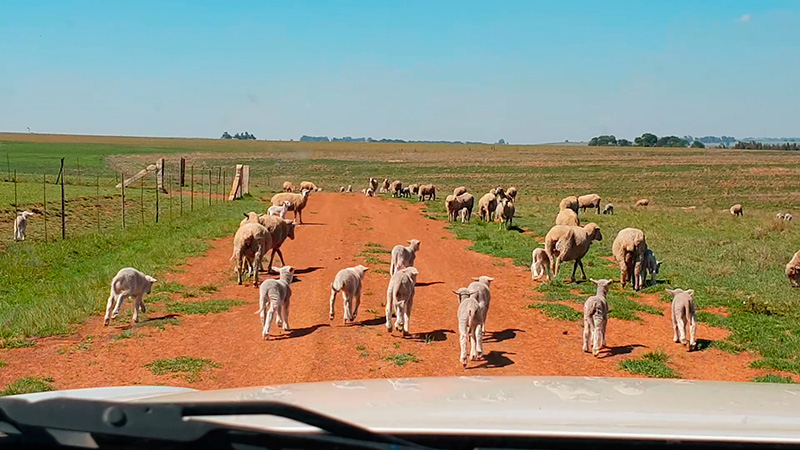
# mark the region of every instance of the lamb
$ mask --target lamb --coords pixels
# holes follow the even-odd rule
[[[512,187],[514,186],[510,187],[506,190],[506,194],[512,201],[516,201],[517,191],[516,187]]]
[[[261,323],[263,328],[262,335],[265,341],[270,339],[270,331],[274,317],[277,325],[282,327],[284,331],[292,331],[289,322],[289,317],[290,301],[292,292],[290,286],[294,277],[294,269],[290,266],[284,266],[279,269],[279,278],[265,280],[261,285],[259,289],[259,309],[255,313],[260,315]]]
[[[545,276],[549,282],[551,278],[550,265],[550,260],[544,248],[537,248],[532,251],[531,278],[534,280],[542,280],[540,279]]]
[[[792,215],[789,213],[778,213],[777,212],[776,217],[777,220],[790,221],[793,219]]]
[[[578,211],[579,205],[578,197],[574,196],[569,196],[564,198],[560,201],[559,208],[561,210],[565,209],[569,209],[573,210],[577,215]]]
[[[435,185],[431,184],[420,185],[418,191],[419,197],[419,201],[425,201],[427,196],[429,200],[436,201],[436,190]]]
[[[264,255],[272,245],[270,234],[268,230],[258,222],[247,222],[239,227],[234,237],[233,252],[231,259],[235,261],[235,270],[238,284],[242,285],[242,273],[248,261],[252,261],[250,264],[254,279],[254,285],[258,287],[258,270],[261,266],[262,260]]]
[[[386,325],[387,331],[392,332],[391,316],[393,311],[397,317],[394,328],[401,329],[404,336],[409,335],[410,318],[415,292],[416,279],[419,272],[415,267],[406,267],[396,272],[392,275],[388,286],[385,312],[386,318]]]
[[[800,287],[800,250],[794,254],[793,258],[789,261],[785,267],[785,272],[793,288],[794,287]]]
[[[561,209],[558,214],[555,220],[555,225],[576,226],[580,226],[580,222],[577,214],[571,209]]]
[[[286,212],[291,209],[293,205],[290,201],[284,201],[282,205],[278,206],[269,206],[267,213],[270,216],[277,216],[281,218],[281,219],[285,219]]]
[[[345,188],[344,186],[340,186],[339,191],[340,193],[344,193],[345,192]]]
[[[380,191],[378,192],[384,193],[388,191],[390,184],[388,179],[384,179],[384,180],[381,185]]]
[[[673,341],[687,346],[690,351],[696,348],[696,304],[693,297],[695,290],[669,289],[665,290],[674,297],[671,305],[673,332]],[[687,327],[689,328],[689,340],[686,339]]]
[[[462,223],[467,223],[469,220],[469,213],[467,208],[466,207],[459,210],[458,215],[458,216]]]
[[[362,265],[343,269],[338,272],[331,286],[331,296],[329,301],[330,307],[329,316],[330,320],[334,320],[334,307],[336,295],[341,291],[342,292],[344,313],[344,323],[354,322],[357,316],[361,298],[362,284],[365,273],[370,269]]]
[[[469,350],[469,360],[476,360],[483,354],[482,341],[483,340],[481,326],[482,320],[480,307],[474,292],[472,292],[467,288],[459,288],[458,290],[452,291],[459,297],[459,305],[457,314],[460,339],[460,355],[459,359],[463,367],[466,368],[468,361],[467,357],[468,345],[468,340],[471,347]]]
[[[302,181],[300,185],[300,190],[306,190],[315,192],[320,191],[322,191],[322,189],[317,187],[313,182],[306,181]]]
[[[396,245],[392,250],[390,261],[390,275],[394,275],[398,271],[408,267],[414,267],[415,255],[420,249],[420,241],[416,239],[408,240],[409,246]]]
[[[471,291],[477,300],[480,308],[481,329],[480,330],[481,334],[485,333],[486,322],[491,299],[490,286],[491,283],[494,279],[488,276],[472,277],[474,281],[468,286],[468,290]]]
[[[471,217],[471,215],[474,204],[474,198],[470,193],[466,193],[456,196],[448,195],[445,202],[446,209],[448,212],[449,221],[455,221],[458,211],[464,208],[468,208],[467,222]]]
[[[289,201],[291,204],[289,210],[294,211],[295,219],[297,219],[298,223],[302,224],[302,211],[306,206],[311,190],[303,189],[300,194],[292,193],[282,193],[276,194],[272,197],[271,202],[273,206],[281,206],[285,201]]]
[[[394,197],[399,197],[401,193],[402,187],[402,182],[398,180],[394,180],[390,185],[389,190],[391,192],[391,196]]]
[[[457,197],[458,196],[467,192],[467,188],[463,186],[461,186],[456,188],[455,188],[453,192],[453,195]]]
[[[590,279],[598,287],[595,295],[588,298],[584,304],[584,313],[583,352],[589,352],[589,343],[590,339],[592,343],[592,354],[597,357],[602,344],[603,347],[607,346],[606,337],[608,306],[606,298],[612,280],[604,279],[598,280]]]
[[[575,280],[575,273],[578,266],[580,266],[584,281],[586,277],[584,269],[581,259],[585,256],[589,249],[591,242],[596,241],[602,241],[602,234],[600,228],[594,223],[588,223],[582,227],[566,226],[562,226],[558,225],[551,228],[548,232],[545,238],[545,249],[550,260],[553,277],[557,276],[560,263],[566,261],[574,261],[572,279]]]
[[[504,226],[507,230],[511,226],[514,214],[515,214],[515,205],[510,199],[506,198],[501,201],[498,206],[498,210],[500,213],[501,224],[500,228],[502,229]]]
[[[14,239],[17,241],[24,241],[26,237],[27,222],[29,218],[35,216],[34,212],[28,211],[21,211],[16,217],[14,223]]]
[[[648,206],[650,201],[646,198],[642,198],[644,199],[640,199],[635,202],[635,206],[640,206],[645,207],[643,206]]]
[[[600,215],[601,211],[600,209],[601,197],[596,194],[586,194],[578,197],[578,201],[581,211],[584,211],[589,208],[596,209],[596,213]]]
[[[498,201],[498,202],[503,199],[508,197],[507,196],[503,189],[503,188],[499,186],[489,191],[492,193],[497,197]]]
[[[378,190],[378,180],[374,178],[370,178],[369,183],[369,187],[372,188],[373,192]]]
[[[657,275],[659,272],[662,262],[657,260],[652,250],[647,248],[642,258],[641,273],[640,287],[645,286],[648,272],[651,274],[651,284],[655,286]]]
[[[346,191],[347,193],[351,193],[353,192],[352,188],[352,185],[348,185]]]
[[[283,190],[284,192],[288,192],[290,193],[294,191],[294,185],[289,181],[285,181],[283,184]]]
[[[111,319],[116,319],[123,302],[126,298],[132,298],[134,302],[133,305],[133,320],[135,324],[139,322],[139,312],[146,312],[146,308],[143,300],[143,296],[151,292],[152,284],[158,281],[153,277],[145,274],[134,268],[127,267],[118,271],[111,283],[111,287],[104,319],[104,326],[108,326]]]
[[[407,187],[403,188],[402,188],[400,192],[400,197],[402,197],[409,198],[411,195],[410,189]]]
[[[408,186],[411,196],[412,195],[417,195],[419,191],[420,185],[417,183],[415,183]]]
[[[613,215],[614,213],[614,208],[613,204],[609,203],[607,203],[604,208],[603,210],[603,214],[605,215],[609,214]]]
[[[498,203],[496,195],[492,193],[488,193],[483,195],[480,199],[478,204],[479,208],[479,215],[480,219],[487,222],[491,221],[497,207]]]
[[[743,216],[742,204],[734,204],[730,209],[730,213],[735,217],[739,216]]]
[[[612,252],[615,260],[619,266],[620,270],[620,281],[623,288],[629,280],[633,284],[633,288],[638,291],[641,287],[642,275],[642,261],[644,254],[647,249],[647,245],[644,233],[640,230],[635,228],[625,228],[619,232],[614,241],[612,247]]]
[[[374,189],[370,187],[365,192],[365,196],[368,197],[374,197],[375,195],[375,191]]]

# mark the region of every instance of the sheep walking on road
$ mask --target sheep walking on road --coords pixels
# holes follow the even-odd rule
[[[673,329],[674,333],[673,337],[673,341],[687,346],[690,351],[696,348],[696,305],[693,296],[695,290],[670,289],[665,290],[673,296],[671,308]],[[687,342],[687,327],[689,338]]]
[[[537,248],[532,251],[531,278],[534,280],[541,280],[545,275],[549,282],[551,278],[550,267],[550,260],[544,248]]]
[[[473,292],[475,297],[477,300],[480,307],[481,331],[482,335],[485,331],[491,297],[490,286],[491,283],[494,279],[488,276],[472,277],[473,281],[468,287],[469,291]]]
[[[431,184],[427,184],[419,186],[418,191],[419,201],[429,200],[436,201],[436,189],[435,185]]]
[[[27,222],[29,218],[35,216],[34,212],[28,211],[21,211],[16,217],[14,223],[14,239],[17,241],[24,241],[26,237]]]
[[[408,240],[409,246],[396,245],[391,251],[390,266],[390,276],[392,276],[398,271],[405,268],[414,266],[415,256],[416,252],[418,252],[420,248],[420,241],[416,239]]]
[[[591,242],[596,241],[602,241],[602,234],[599,227],[594,223],[588,223],[582,227],[566,226],[559,225],[552,227],[545,237],[545,250],[550,261],[553,278],[557,276],[561,262],[574,261],[572,280],[575,281],[576,268],[580,267],[585,281],[586,276],[582,262],[582,258],[586,255],[590,247]]]
[[[146,312],[146,308],[143,300],[143,296],[150,293],[152,286],[157,280],[151,276],[145,274],[136,269],[128,267],[120,270],[118,272],[112,280],[111,287],[104,319],[104,326],[109,325],[110,320],[117,317],[124,300],[127,298],[133,298],[133,319],[134,323],[139,323],[139,312]]]
[[[483,355],[482,343],[483,339],[481,326],[482,320],[480,306],[474,292],[466,288],[462,288],[453,291],[459,298],[459,305],[457,313],[459,335],[460,337],[460,355],[459,359],[463,367],[467,366],[468,360],[467,356],[469,350],[469,360],[476,360]]]
[[[292,193],[283,193],[275,194],[270,201],[273,206],[279,206],[284,205],[286,201],[291,202],[288,206],[289,210],[294,211],[294,219],[300,224],[302,224],[302,210],[306,207],[311,190],[303,189],[300,194]]]
[[[331,286],[331,296],[329,300],[330,307],[329,316],[330,320],[334,320],[334,307],[337,294],[341,292],[343,297],[344,323],[351,323],[355,321],[358,313],[358,309],[360,305],[363,279],[365,274],[369,269],[361,264],[357,266],[343,269],[338,272]]]
[[[281,219],[285,219],[286,214],[292,207],[292,203],[289,201],[284,201],[282,205],[278,206],[270,206],[267,211],[268,215],[273,216],[277,216],[281,218]]]
[[[294,277],[294,269],[290,266],[285,266],[278,269],[279,275],[279,279],[269,279],[264,281],[259,288],[259,309],[255,313],[260,315],[262,326],[263,326],[262,335],[265,340],[269,340],[271,327],[274,318],[277,326],[282,327],[284,331],[291,331],[289,320],[290,301],[292,292],[290,286]]]
[[[607,346],[606,337],[608,306],[606,298],[612,280],[604,279],[598,280],[590,279],[598,287],[595,295],[588,298],[584,304],[584,321],[583,344],[583,352],[590,352],[589,344],[591,341],[591,350],[593,355],[597,358],[601,346]]]
[[[246,222],[239,227],[234,237],[233,249],[233,253],[230,259],[235,261],[235,270],[238,284],[242,285],[242,275],[248,263],[254,280],[254,285],[258,287],[258,277],[263,257],[270,248],[272,248],[272,243],[269,231],[259,223],[255,222]]]
[[[415,291],[416,278],[419,272],[415,267],[408,267],[399,270],[393,274],[388,285],[385,311],[387,331],[392,332],[391,317],[393,312],[396,316],[395,328],[402,331],[404,336],[409,335],[410,319]]]

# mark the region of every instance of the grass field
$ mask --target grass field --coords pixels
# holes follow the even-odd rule
[[[251,164],[251,188],[257,197],[276,190],[281,182],[311,180],[328,191],[349,184],[360,190],[372,177],[436,183],[442,200],[454,186],[465,185],[478,198],[492,186],[515,186],[520,190],[514,229],[501,232],[496,224],[471,223],[450,225],[458,237],[472,241],[475,251],[512,258],[516,265],[529,266],[531,251],[553,223],[559,199],[567,195],[595,192],[616,206],[616,216],[581,213],[582,222],[595,221],[602,230],[604,241],[595,243],[583,263],[590,278],[619,278],[618,269],[608,259],[615,234],[625,226],[644,229],[649,245],[664,263],[659,278],[665,282],[644,290],[670,300],[663,291],[666,286],[695,289],[699,308],[720,307],[727,315],[704,311],[701,320],[731,329],[730,341],[713,344],[731,353],[744,348],[762,356],[756,366],[800,374],[800,290],[791,289],[782,270],[800,244],[795,223],[775,222],[774,214],[791,210],[800,200],[800,154],[781,152],[689,149],[660,149],[536,146],[497,146],[270,142],[63,136],[0,135],[0,169],[8,153],[12,168],[31,182],[30,197],[35,197],[37,177],[44,173],[54,177],[53,167],[61,156],[71,160],[81,157],[82,174],[108,180],[102,191],[112,205],[120,201],[112,187],[116,171],[133,172],[163,155],[173,167],[180,155],[198,167],[231,167],[238,163]],[[0,318],[5,336],[26,336],[65,331],[65,327],[50,323],[35,327],[41,295],[27,292],[34,283],[17,271],[0,302]],[[659,311],[637,301],[637,293],[614,286],[610,299],[612,316],[633,321]],[[590,283],[575,285],[560,281],[540,287],[549,303],[575,306],[595,289]],[[47,243],[10,247],[0,256],[0,266],[9,267],[18,252],[30,252],[42,261],[42,267],[52,267],[67,256]],[[68,290],[51,294],[72,296],[79,307],[71,322],[90,311],[96,311],[109,273],[98,272],[97,285],[91,285],[92,301],[75,294],[85,287],[71,284]],[[89,221],[84,227],[87,238],[62,244],[90,248],[74,259],[76,264],[95,255],[113,240],[97,239]],[[574,318],[568,311],[539,302],[535,306],[558,320]],[[194,239],[222,233],[219,223],[190,232],[177,229]],[[245,205],[233,203],[194,213],[213,216],[212,211],[239,211]],[[428,205],[427,214],[440,220],[445,216],[441,199]],[[0,183],[0,206],[8,210],[11,182]],[[726,210],[734,203],[744,204],[744,217],[734,219]],[[652,201],[647,209],[635,209],[632,202],[644,196]],[[92,218],[95,209],[89,200],[77,210]],[[570,275],[573,265],[565,265],[558,277],[562,280]],[[62,275],[33,267],[33,273],[51,277]],[[134,229],[114,236],[137,236]],[[95,188],[86,186],[86,197],[92,197]],[[12,234],[9,226],[0,249]],[[75,187],[75,197],[80,197],[83,188]],[[381,258],[366,251],[364,258]]]

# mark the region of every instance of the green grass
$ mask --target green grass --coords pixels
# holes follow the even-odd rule
[[[619,293],[612,291],[608,295],[607,299],[609,306],[609,317],[612,317],[624,320],[641,320],[640,312],[656,315],[663,315],[663,312],[659,309],[648,305],[642,304],[626,297],[624,292]]]
[[[14,337],[10,337],[12,338],[7,338],[0,341],[0,348],[9,349],[21,348],[32,347],[36,345],[35,341],[31,340],[22,339]]]
[[[189,315],[198,314],[202,315],[225,312],[229,311],[231,307],[245,304],[245,301],[224,299],[211,300],[194,302],[177,302],[167,304],[167,311],[170,313],[175,313],[185,315]]]
[[[132,330],[126,330],[121,333],[113,338],[115,341],[141,337],[142,335],[137,333]]]
[[[378,274],[389,274],[389,271],[386,270],[381,268],[375,268],[370,270],[373,271],[371,272]]]
[[[646,353],[639,359],[627,359],[622,361],[619,365],[620,369],[625,370],[634,374],[657,378],[680,378],[679,374],[666,364],[669,360],[669,356],[661,350]]]
[[[212,284],[205,284],[207,285],[202,285],[198,287],[198,291],[199,291],[204,294],[209,294],[217,292],[219,289],[216,285]]]
[[[132,325],[132,329],[144,327],[151,327],[156,328],[162,331],[166,329],[166,325],[176,326],[180,324],[178,317],[163,317],[161,318],[153,319],[141,321],[139,323]]]
[[[152,293],[181,293],[186,292],[190,290],[190,288],[180,283],[173,281],[160,281],[153,285]]]
[[[4,396],[25,394],[50,391],[55,390],[51,383],[55,380],[49,377],[26,377],[17,380],[11,383],[0,392],[0,397]]]
[[[362,345],[357,345],[355,350],[362,351],[366,349],[366,346]]]
[[[160,375],[172,373],[183,373],[196,375],[200,372],[210,368],[218,368],[222,366],[208,359],[181,356],[176,358],[155,360],[145,366],[155,375]]]
[[[2,360],[0,360],[0,368],[5,367],[7,364],[7,362]]]
[[[410,362],[416,363],[420,360],[412,353],[397,353],[384,357],[384,360],[388,361],[399,367],[405,366],[405,365]]]
[[[536,303],[528,306],[529,309],[539,309],[548,317],[553,319],[571,321],[578,321],[584,316],[580,312],[568,306],[555,303]]]
[[[766,383],[772,383],[791,384],[795,384],[794,380],[790,377],[783,377],[778,375],[772,374],[761,376],[753,378],[753,382]]]
[[[378,264],[389,265],[390,263],[377,257],[370,254],[367,254],[364,258],[366,263],[371,264]]]

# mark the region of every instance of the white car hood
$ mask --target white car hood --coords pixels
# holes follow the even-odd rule
[[[158,387],[109,388],[102,390],[64,391],[26,396],[33,400],[45,396],[74,396],[87,391],[96,391],[90,398],[141,402],[280,401],[300,406],[383,433],[449,434],[470,434],[557,437],[587,437],[800,443],[800,386],[790,385],[619,378],[540,377],[439,377],[327,382],[205,391]],[[216,416],[195,419],[258,428],[298,431],[310,430],[308,426],[269,416]]]

